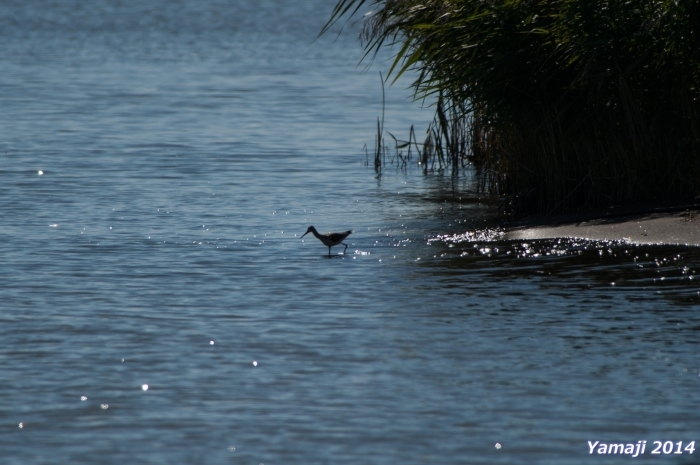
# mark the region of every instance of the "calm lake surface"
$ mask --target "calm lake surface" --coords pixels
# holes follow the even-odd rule
[[[698,454],[685,448],[693,443],[700,449],[700,249],[577,241],[502,241],[488,203],[444,201],[454,195],[474,198],[468,180],[389,167],[378,177],[365,163],[364,143],[371,149],[382,97],[378,71],[389,67],[381,58],[365,73],[355,27],[314,41],[335,2],[225,1],[3,1],[0,5],[0,460],[1,464],[532,464],[629,463],[630,456],[589,454],[589,443],[649,443],[637,461],[668,464],[698,463]],[[411,124],[421,136],[433,111],[411,102],[408,78],[387,89],[386,128],[398,137],[406,138]],[[299,239],[310,224],[322,231],[354,229],[345,256],[337,246],[329,260],[327,248],[310,235]],[[682,443],[681,453],[653,455],[654,441]]]

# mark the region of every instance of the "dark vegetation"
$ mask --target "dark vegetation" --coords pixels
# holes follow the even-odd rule
[[[470,164],[477,175],[479,190],[507,199],[510,210],[516,214],[560,214],[604,206],[689,200],[700,194],[700,0],[551,0],[339,0],[324,31],[341,19],[349,20],[364,6],[375,10],[364,19],[361,40],[370,58],[383,46],[396,46],[397,55],[388,75],[394,80],[408,70],[415,72],[415,98],[434,105],[436,114],[420,149],[421,159],[456,171]]]

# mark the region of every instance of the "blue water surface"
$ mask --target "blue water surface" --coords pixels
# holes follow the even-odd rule
[[[389,67],[384,54],[366,71],[355,24],[316,39],[334,4],[319,0],[302,2],[197,0],[54,1],[5,1],[0,4],[0,461],[4,464],[401,464],[628,463],[630,457],[590,455],[588,442],[648,443],[644,463],[697,463],[697,455],[684,448],[694,440],[700,449],[699,250],[694,248],[560,240],[525,243],[501,240],[492,202],[478,202],[468,178],[389,165],[377,176],[362,146],[371,146],[383,103],[378,71]],[[393,135],[405,139],[412,124],[421,138],[433,111],[411,101],[410,76],[387,89],[384,123]],[[354,229],[346,248],[328,249],[311,236],[300,238],[310,224],[322,231]],[[650,454],[655,440],[683,444],[682,454]]]

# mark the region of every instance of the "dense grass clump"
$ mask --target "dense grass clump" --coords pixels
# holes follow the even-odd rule
[[[417,98],[436,102],[436,119],[429,131],[429,145],[447,151],[454,160],[470,160],[478,171],[481,188],[499,196],[510,196],[515,214],[555,214],[614,204],[689,200],[700,193],[700,0],[339,0],[326,28],[343,17],[350,17],[365,5],[376,9],[366,17],[361,37],[369,55],[386,45],[397,45],[398,53],[389,75],[397,77],[410,68],[418,73],[414,85]]]

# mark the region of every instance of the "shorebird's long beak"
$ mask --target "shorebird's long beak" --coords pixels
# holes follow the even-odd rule
[[[302,238],[307,234],[310,232],[308,231],[303,235],[300,237]]]

